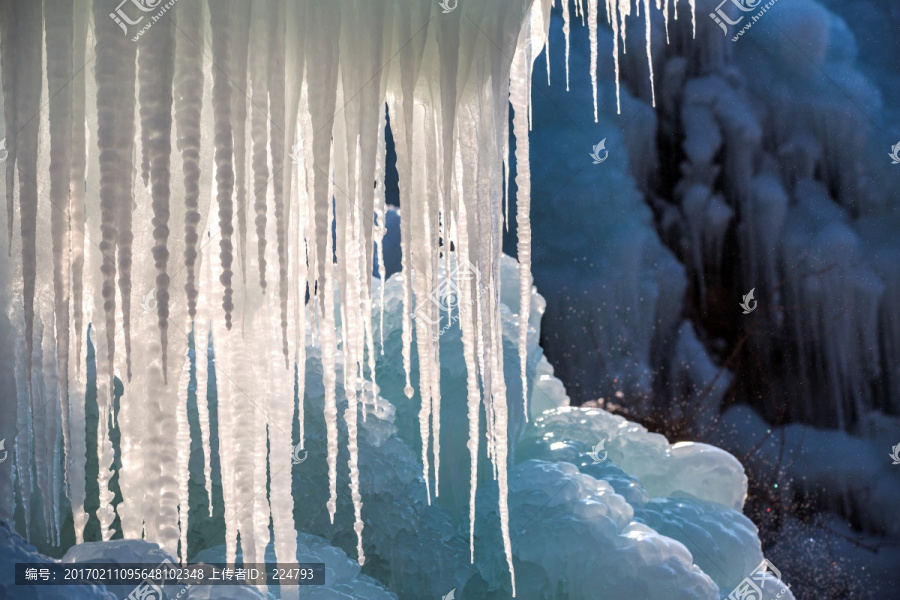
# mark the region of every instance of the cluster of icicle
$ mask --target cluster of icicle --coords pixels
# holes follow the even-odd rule
[[[478,278],[458,276],[459,312],[468,376],[471,466],[470,538],[474,532],[479,406],[485,403],[488,451],[498,483],[504,551],[512,574],[507,502],[507,406],[499,313],[501,230],[508,216],[508,102],[513,106],[516,143],[521,312],[530,313],[529,138],[531,64],[547,42],[551,0],[460,2],[449,12],[432,0],[365,1],[180,0],[171,7],[159,1],[37,0],[0,6],[3,108],[8,152],[6,163],[6,236],[11,258],[1,297],[17,341],[3,356],[14,362],[17,393],[2,414],[15,414],[14,463],[26,520],[30,516],[34,487],[40,488],[45,523],[26,526],[59,542],[60,487],[71,501],[77,542],[85,530],[85,432],[86,348],[89,338],[96,352],[100,508],[96,513],[105,540],[118,516],[125,538],[143,537],[184,558],[186,545],[189,436],[186,406],[191,369],[195,367],[207,486],[210,478],[207,352],[214,347],[228,560],[233,560],[239,532],[245,562],[263,558],[271,514],[278,558],[295,554],[289,471],[295,364],[304,364],[308,334],[323,348],[331,519],[336,511],[338,437],[335,356],[340,346],[350,407],[343,416],[349,433],[349,472],[360,563],[364,563],[356,433],[366,380],[374,387],[376,352],[370,267],[384,237],[385,105],[395,141],[403,211],[402,248],[404,282],[403,361],[410,398],[413,327],[417,338],[424,480],[439,494],[440,358],[435,333],[439,319],[437,266],[450,244],[478,271]],[[113,452],[110,425],[121,431],[120,504],[112,503]],[[631,0],[607,1],[607,17],[623,40]],[[575,0],[576,15],[587,16],[596,46],[597,0]],[[527,319],[520,320],[521,371],[526,400],[525,355]],[[120,409],[113,411],[116,378],[125,384]],[[3,516],[12,516],[12,495],[4,494]],[[188,358],[189,335],[196,344],[195,366]],[[303,398],[305,369],[299,368],[299,396]],[[568,50],[569,6],[564,4]],[[64,458],[57,460],[59,430]]]

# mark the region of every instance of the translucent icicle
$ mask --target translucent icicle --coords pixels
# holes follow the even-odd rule
[[[328,200],[327,205],[327,228],[323,231],[317,231],[318,236],[326,237],[326,248],[320,268],[324,268],[323,305],[322,319],[320,329],[322,341],[323,382],[325,390],[325,404],[324,413],[326,425],[327,451],[327,459],[329,478],[329,498],[327,505],[330,520],[333,525],[336,510],[337,492],[337,470],[338,438],[335,369],[335,356],[337,349],[335,330],[335,293],[333,257],[333,236],[331,235],[333,218],[332,202]]]
[[[652,51],[651,44],[652,40],[651,29],[650,0],[644,0],[645,23],[646,21],[645,29],[646,49],[648,61],[650,87],[651,87],[652,106],[656,107],[655,98],[655,93],[654,74],[652,58]]]
[[[247,151],[246,136],[247,106],[249,95],[248,84],[248,61],[251,20],[251,0],[232,0],[232,10],[234,17],[234,43],[232,47],[234,72],[230,74],[234,82],[234,89],[232,97],[234,153],[234,164],[236,191],[235,210],[237,217],[237,255],[242,278],[242,284],[246,286],[247,242]]]
[[[250,116],[251,125],[253,186],[252,195],[254,206],[257,243],[257,255],[259,274],[259,285],[262,290],[267,288],[266,273],[267,215],[266,196],[269,178],[268,163],[268,74],[268,50],[267,37],[269,3],[265,2],[252,3],[252,15],[250,57],[250,75],[251,99],[253,106]]]
[[[284,189],[282,173],[285,165],[284,147],[285,115],[285,9],[283,1],[269,0],[269,12],[268,33],[269,49],[267,62],[270,118],[270,131],[273,180],[273,200],[276,223],[276,231],[279,283],[278,291],[280,300],[280,322],[282,334],[282,347],[284,364],[287,369],[289,354],[287,332],[288,284],[287,273],[287,244],[286,235],[287,229],[284,200]]]
[[[83,281],[85,230],[84,198],[85,194],[86,148],[85,122],[86,86],[85,79],[90,76],[87,70],[84,76],[73,78],[70,84],[72,88],[72,117],[73,131],[71,141],[70,200],[71,279],[72,319],[75,341],[74,352],[70,353],[80,374],[83,357],[86,354],[83,333],[85,326],[83,315]],[[86,50],[88,20],[90,11],[89,0],[76,0],[73,4],[74,26],[72,57],[73,66],[83,64]],[[83,436],[83,431],[72,434]],[[77,392],[83,396],[83,387]],[[73,505],[73,511],[77,506],[77,500]],[[76,517],[76,534],[78,529]]]
[[[201,124],[204,82],[202,50],[194,41],[203,37],[202,6],[198,1],[182,2],[177,5],[177,15],[179,34],[176,39],[175,88],[174,106],[177,129],[177,144],[180,149],[185,192],[185,216],[184,231],[185,247],[183,260],[186,273],[185,289],[187,296],[189,317],[193,319],[197,312],[196,264],[200,239],[199,233],[201,217],[200,210],[200,164]]]
[[[597,80],[598,38],[598,0],[587,0],[588,4],[588,21],[590,45],[590,75],[592,88],[594,116],[595,123],[598,122],[598,84]]]
[[[570,21],[569,4],[570,0],[561,0],[563,19],[564,21],[563,30],[565,42],[565,58],[566,80],[566,91],[569,92],[569,68],[570,46]]]
[[[129,52],[121,47],[125,43],[132,44],[130,58],[134,59],[134,44],[127,41],[123,42],[121,32],[114,22],[108,18],[106,7],[94,4],[94,30],[96,37],[95,58],[97,140],[100,169],[99,209],[101,214],[99,246],[103,263],[101,270],[103,281],[94,287],[102,293],[103,302],[99,303],[95,300],[94,324],[99,324],[101,314],[105,315],[104,326],[105,343],[100,343],[100,330],[98,326],[95,345],[97,358],[98,404],[100,400],[101,363],[100,356],[105,353],[103,380],[108,388],[105,392],[107,398],[113,395],[113,372],[115,353],[115,316],[116,300],[115,277],[116,272],[115,251],[117,240],[117,205],[120,195],[130,198],[130,189],[126,192],[124,186],[122,168],[131,159],[120,156],[124,150],[122,142],[123,135],[118,130],[119,122],[124,120],[124,114],[131,114],[134,102],[129,99],[128,108],[121,107],[122,116],[116,98],[126,97],[123,87],[127,87],[120,63],[127,60]],[[122,128],[132,129],[121,123]]]
[[[156,272],[155,293],[160,339],[163,381],[167,382],[168,374],[169,281],[168,267],[169,257],[168,245],[170,208],[169,169],[171,150],[172,111],[173,99],[172,93],[175,65],[175,25],[171,19],[162,18],[158,26],[147,31],[141,42],[139,60],[141,129],[144,140],[145,185],[148,177],[151,183],[153,218],[152,222],[154,245],[152,251]]]
[[[41,105],[42,78],[42,8],[40,2],[21,3],[16,15],[15,51],[16,63],[14,68],[16,93],[14,104],[7,103],[7,112],[15,110],[17,116],[12,131],[17,132],[10,143],[15,143],[15,152],[9,150],[8,160],[11,165],[15,161],[19,168],[19,197],[20,229],[22,248],[22,268],[26,355],[32,356],[34,335],[36,268],[36,228],[38,208],[38,194],[37,183],[33,178],[37,172],[39,125],[41,120],[34,118],[35,107]],[[30,383],[32,366],[29,360],[25,362],[25,376]],[[13,187],[8,180],[8,194],[13,194]],[[29,396],[33,392],[29,383]]]
[[[70,228],[68,215],[71,169],[70,149],[72,145],[72,89],[68,87],[73,75],[72,51],[74,40],[74,25],[73,4],[64,0],[47,0],[45,17],[48,34],[46,38],[48,87],[51,98],[49,110],[51,143],[50,156],[50,202],[54,207],[50,209],[53,264],[53,276],[56,334],[55,338],[57,362],[59,370],[59,398],[64,456],[68,456],[70,451],[68,380],[69,376],[70,314],[69,290]]]
[[[530,310],[531,288],[531,245],[530,206],[530,171],[528,130],[527,117],[530,100],[527,94],[527,83],[531,76],[531,61],[527,59],[526,52],[531,46],[530,34],[524,41],[520,39],[511,70],[510,101],[514,111],[513,128],[516,141],[517,231],[517,254],[519,265],[519,293],[518,346],[523,408],[526,421],[528,420],[527,341]],[[593,18],[596,23],[596,0],[590,0],[594,8]]]
[[[234,306],[232,280],[233,274],[232,267],[233,259],[232,244],[233,222],[233,198],[234,175],[232,164],[231,87],[227,74],[233,72],[230,60],[231,52],[231,5],[231,0],[215,2],[208,0],[212,35],[213,63],[213,109],[215,116],[215,154],[220,246],[220,257],[222,265],[221,279],[224,287],[222,306],[225,312],[226,328],[230,330],[232,326],[232,313]]]

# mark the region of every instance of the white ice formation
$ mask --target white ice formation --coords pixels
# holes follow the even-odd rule
[[[564,589],[569,600],[632,596],[648,600],[669,600],[674,597],[718,600],[753,570],[762,557],[754,525],[740,513],[748,485],[741,465],[728,453],[704,444],[670,444],[664,437],[601,409],[567,407],[566,390],[547,365],[537,341],[545,302],[532,287],[528,328],[527,376],[536,382],[530,418],[527,424],[518,398],[519,364],[507,360],[502,375],[509,386],[511,456],[509,493],[511,550],[519,570],[519,595],[534,598]],[[438,598],[455,588],[459,596],[503,600],[511,595],[498,512],[499,487],[487,462],[485,444],[480,445],[475,549],[476,561],[470,563],[469,526],[468,418],[456,405],[468,396],[463,330],[454,322],[441,336],[442,429],[441,494],[430,506],[418,454],[420,395],[404,396],[405,375],[401,360],[404,283],[397,273],[382,288],[377,280],[372,293],[377,298],[384,292],[385,355],[378,365],[378,395],[367,382],[360,391],[366,417],[359,421],[360,492],[365,500],[367,564],[363,568],[350,557],[355,546],[353,496],[340,487],[334,523],[329,514],[328,434],[325,422],[326,389],[322,382],[324,361],[310,334],[306,367],[307,460],[293,469],[293,508],[286,511],[300,533],[275,527],[275,544],[264,549],[267,562],[286,555],[277,548],[281,537],[289,537],[298,561],[326,563],[326,586],[309,591],[315,598]],[[139,540],[114,540],[73,546],[64,561],[95,559],[152,563],[168,553],[153,544]],[[517,354],[519,266],[504,255],[499,269],[507,294],[501,298],[502,352],[511,359]],[[335,401],[338,412],[350,407],[352,390],[343,385],[347,356],[340,349],[335,355]],[[23,555],[19,541],[0,527],[0,568]],[[198,562],[224,562],[231,550],[221,543],[190,557]],[[233,587],[193,586],[183,600],[215,598]],[[339,427],[339,459],[349,459],[349,427]],[[596,465],[588,455],[597,440],[606,440],[607,458]],[[255,592],[235,590],[233,597],[256,598]],[[102,592],[85,592],[78,599],[102,598]],[[236,551],[247,561],[246,545]],[[779,597],[792,600],[789,590]],[[772,594],[785,588],[777,583]]]
[[[5,2],[0,10],[0,40],[4,125],[9,153],[3,190],[7,202],[0,246],[11,248],[0,287],[6,331],[1,362],[12,367],[16,392],[4,399],[3,414],[18,416],[9,431],[25,515],[31,515],[32,489],[41,489],[44,522],[28,526],[58,540],[62,487],[71,502],[78,542],[85,527],[84,351],[89,334],[96,350],[100,508],[97,512],[103,539],[111,539],[117,517],[125,537],[154,541],[174,556],[184,542],[187,479],[186,362],[189,337],[212,340],[219,397],[219,431],[229,560],[234,556],[238,534],[248,561],[265,551],[269,509],[279,532],[289,528],[290,487],[277,473],[289,467],[293,363],[305,361],[306,313],[322,351],[329,466],[329,517],[335,519],[339,466],[349,468],[358,561],[364,563],[357,435],[365,382],[373,383],[376,347],[370,272],[376,239],[372,217],[383,213],[384,111],[387,106],[397,151],[403,218],[403,360],[409,397],[413,338],[430,339],[445,304],[436,275],[452,242],[479,277],[450,279],[465,300],[459,304],[469,385],[470,449],[474,471],[479,445],[478,403],[487,406],[486,448],[497,481],[502,543],[515,594],[508,506],[509,420],[501,338],[500,234],[503,227],[508,165],[508,103],[512,103],[518,159],[520,255],[526,265],[517,285],[525,311],[530,297],[527,141],[532,63],[547,40],[551,0],[464,2],[446,15],[430,0],[324,2],[137,0],[114,7],[100,0]],[[428,500],[440,493],[441,361],[437,345],[418,345],[421,453]],[[339,384],[351,393],[342,421],[349,430],[347,462],[339,465],[337,392]],[[615,58],[633,1],[609,0],[605,12],[616,33]],[[122,434],[119,480],[123,501],[113,507],[111,426]],[[528,400],[525,354],[528,332],[524,323],[518,330],[521,399]],[[599,1],[576,4],[596,32]],[[333,356],[340,346],[347,365],[339,382]],[[275,552],[289,554],[297,541],[279,538]],[[4,494],[2,517],[13,514],[13,494]],[[647,45],[650,51],[649,0],[643,0]],[[259,497],[272,470],[271,503]],[[117,379],[126,390],[115,413]],[[52,442],[62,430],[63,460]],[[668,19],[669,2],[655,1]]]

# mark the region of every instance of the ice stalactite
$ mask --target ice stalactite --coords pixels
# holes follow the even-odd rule
[[[48,86],[50,97],[50,119],[51,153],[50,170],[50,207],[53,267],[54,307],[56,330],[55,341],[52,335],[48,341],[55,343],[59,378],[59,403],[65,456],[70,456],[69,409],[68,379],[69,375],[70,316],[69,279],[70,240],[69,205],[71,166],[70,149],[72,145],[72,89],[70,85],[73,71],[72,52],[74,37],[73,4],[62,0],[48,0],[45,5],[45,27],[49,33],[46,37]]]
[[[226,0],[215,3],[209,1],[210,27],[212,31],[213,61],[212,73],[214,82],[212,99],[215,118],[215,159],[219,224],[221,272],[220,280],[224,288],[223,293],[222,304],[225,314],[226,328],[230,330],[232,326],[234,303],[232,282],[233,246],[232,242],[234,209],[232,196],[234,183],[234,174],[232,164],[233,148],[231,118],[232,114],[231,105],[232,87],[227,74],[231,72],[231,39],[232,31],[231,0]]]
[[[268,80],[272,171],[273,201],[276,224],[276,235],[278,262],[278,293],[280,300],[280,323],[282,334],[282,348],[284,356],[285,368],[289,366],[289,353],[287,327],[288,299],[287,230],[284,191],[284,180],[282,175],[285,165],[284,145],[285,97],[285,6],[277,0],[268,0],[269,5],[268,24]]]
[[[256,234],[258,242],[257,254],[259,274],[259,285],[264,291],[267,287],[266,274],[266,235],[267,217],[266,194],[269,177],[267,157],[268,141],[268,79],[267,74],[268,58],[267,32],[269,27],[268,16],[269,5],[266,1],[252,4],[251,46],[249,50],[251,99],[254,109],[251,113],[251,127],[253,184],[252,197],[254,205]]]
[[[16,117],[13,123],[15,151],[14,159],[18,167],[19,177],[19,211],[22,252],[21,256],[23,287],[25,351],[27,356],[32,356],[33,346],[33,328],[35,316],[36,256],[36,229],[38,206],[37,174],[39,121],[35,114],[35,107],[40,106],[42,86],[41,70],[42,58],[42,6],[38,3],[28,3],[20,7],[17,13],[14,56],[16,60],[14,85],[16,89],[14,104]],[[28,381],[28,394],[32,394],[31,388],[32,366],[30,361],[25,361],[25,374]],[[13,187],[8,181],[8,191],[12,194]]]
[[[325,391],[325,416],[327,432],[327,458],[329,477],[329,499],[327,503],[330,519],[333,524],[337,498],[337,463],[338,443],[335,360],[337,345],[335,330],[334,273],[333,262],[330,258],[333,254],[333,238],[331,234],[333,221],[333,205],[329,192],[327,204],[327,237],[324,256],[328,258],[321,261],[324,269],[323,308],[320,328],[321,334],[324,372],[323,376]]]
[[[150,182],[151,188],[153,214],[152,218],[154,246],[152,251],[156,270],[156,310],[159,324],[163,380],[168,380],[167,362],[170,293],[168,268],[169,252],[167,245],[170,231],[170,192],[169,188],[173,97],[172,93],[175,65],[175,25],[171,19],[165,18],[145,34],[139,53],[140,99],[140,111],[145,169],[144,183]]]
[[[597,49],[598,41],[598,0],[587,0],[588,4],[588,21],[590,44],[590,74],[593,97],[594,121],[598,122],[598,108],[597,67],[598,53]]]
[[[177,15],[178,28],[181,34],[176,38],[175,87],[174,106],[178,145],[181,154],[185,193],[185,213],[184,235],[185,239],[184,264],[186,271],[185,289],[187,298],[189,315],[193,320],[197,311],[196,263],[200,238],[198,232],[201,218],[199,202],[200,198],[200,163],[201,121],[204,81],[202,52],[195,40],[202,39],[203,31],[201,0],[186,0],[178,4]]]
[[[234,89],[232,97],[235,183],[235,200],[237,220],[237,252],[242,278],[242,284],[246,287],[247,241],[247,160],[246,127],[249,94],[248,85],[248,71],[247,67],[249,51],[252,5],[251,0],[232,0],[235,22],[233,52],[233,63],[235,70],[231,75],[234,82]]]
[[[333,523],[336,508],[337,412],[335,393],[335,333],[332,230],[331,144],[334,110],[336,105],[341,17],[340,6],[335,4],[325,5],[315,3],[307,5],[307,19],[320,25],[307,31],[305,52],[312,136],[311,158],[312,166],[312,196],[315,218],[316,272],[314,276],[317,301],[322,308],[320,325],[325,393],[325,416],[327,433],[329,484],[329,500],[327,504],[330,518]]]
[[[566,82],[566,91],[570,91],[569,82],[569,69],[570,47],[570,13],[569,6],[570,0],[561,0],[563,18],[564,22],[563,29],[565,44],[565,60]]]
[[[73,77],[70,84],[72,88],[72,122],[70,188],[70,206],[71,310],[73,331],[70,335],[68,386],[70,411],[70,452],[66,455],[68,496],[72,509],[74,530],[76,543],[81,543],[88,516],[84,509],[86,494],[85,482],[86,452],[85,409],[85,394],[87,379],[85,364],[86,352],[86,332],[85,313],[91,310],[85,306],[85,299],[89,297],[91,288],[90,278],[84,280],[86,227],[85,208],[85,181],[87,166],[86,130],[88,97],[86,79],[90,71],[86,71],[84,77]],[[88,25],[90,14],[89,0],[77,0],[73,5],[74,26],[72,55],[73,67],[83,64],[89,42]]]

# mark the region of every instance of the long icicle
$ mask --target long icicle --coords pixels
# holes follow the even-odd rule
[[[169,257],[168,249],[170,206],[170,168],[173,90],[175,63],[175,26],[171,19],[165,18],[147,32],[141,42],[139,57],[140,96],[142,136],[146,138],[144,145],[144,159],[151,188],[153,216],[152,220],[154,245],[152,251],[156,272],[155,293],[160,340],[163,382],[168,382],[168,337],[170,296],[168,267]]]
[[[222,267],[221,280],[224,287],[222,305],[225,312],[226,329],[232,329],[232,314],[234,307],[232,280],[233,248],[232,241],[233,227],[233,200],[234,174],[232,164],[233,149],[231,119],[231,83],[228,79],[228,73],[232,72],[230,60],[231,34],[231,0],[220,0],[214,3],[208,0],[213,43],[213,109],[215,116],[215,156],[220,245],[220,258]]]
[[[68,391],[70,328],[69,273],[70,230],[69,209],[72,133],[72,89],[70,85],[73,71],[72,52],[74,41],[74,23],[73,4],[65,0],[47,0],[45,17],[46,27],[53,35],[46,35],[48,87],[51,95],[50,110],[51,157],[50,170],[51,233],[52,241],[54,296],[56,327],[56,352],[59,376],[59,400],[64,452],[67,457],[71,454],[69,423],[69,395]],[[69,463],[65,463],[67,480]]]

